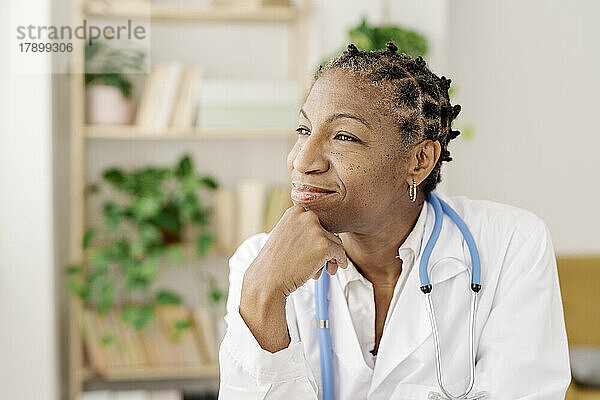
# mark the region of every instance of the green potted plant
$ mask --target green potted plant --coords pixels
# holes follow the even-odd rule
[[[104,224],[103,228],[90,228],[85,233],[82,243],[85,259],[82,263],[67,266],[66,271],[70,278],[69,289],[82,300],[86,307],[94,307],[102,314],[118,303],[122,308],[121,315],[124,321],[139,329],[147,325],[153,318],[155,305],[181,304],[181,295],[171,290],[151,288],[159,276],[161,264],[167,261],[180,263],[184,260],[183,245],[184,230],[191,231],[198,259],[205,257],[214,242],[214,237],[209,228],[210,209],[204,205],[203,195],[217,188],[217,182],[209,176],[195,174],[191,157],[185,154],[173,167],[147,167],[130,171],[116,167],[108,169],[103,173],[102,180],[103,185],[93,184],[88,187],[88,194],[96,194],[105,186],[116,194],[102,204]],[[216,284],[213,278],[202,272],[201,273],[209,287],[210,302],[218,304],[224,297],[223,292]],[[190,324],[180,320],[175,329],[186,329]]]
[[[87,97],[87,123],[98,125],[124,125],[133,123],[134,111],[132,96],[132,89],[133,85],[127,74],[143,72],[146,57],[143,51],[132,48],[117,47],[105,41],[95,41],[92,45],[86,46],[85,55],[85,81]]]
[[[392,25],[386,25],[376,26],[368,24],[366,18],[363,17],[359,25],[354,28],[350,29],[349,34],[351,41],[361,50],[374,50],[385,49],[387,42],[391,40],[396,44],[399,52],[404,53],[414,58],[421,56],[426,56],[428,49],[428,44],[426,39],[417,32]]]

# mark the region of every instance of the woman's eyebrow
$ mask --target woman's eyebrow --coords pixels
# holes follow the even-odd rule
[[[367,127],[367,128],[372,129],[372,127],[370,123],[360,116],[354,114],[346,113],[335,113],[337,114],[333,114],[327,118],[326,123],[330,123],[337,119],[344,118],[348,118],[357,120]],[[303,109],[301,107],[300,112],[306,119],[310,121],[310,120]]]

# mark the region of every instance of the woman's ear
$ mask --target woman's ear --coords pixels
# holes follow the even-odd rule
[[[411,151],[407,165],[408,169],[407,178],[407,184],[411,186],[413,178],[418,186],[424,181],[434,168],[441,154],[441,144],[437,141],[427,139],[417,144]]]

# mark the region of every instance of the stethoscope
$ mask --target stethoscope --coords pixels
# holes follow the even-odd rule
[[[480,279],[481,269],[479,255],[474,239],[464,221],[448,204],[432,193],[430,193],[427,200],[432,204],[435,214],[435,221],[433,230],[424,249],[419,266],[419,273],[421,284],[420,289],[425,295],[426,303],[434,339],[436,359],[436,371],[438,384],[443,395],[433,392],[429,393],[428,400],[474,400],[487,398],[487,392],[478,392],[471,397],[467,397],[472,390],[474,384],[475,354],[474,338],[475,334],[475,313],[477,306],[477,294],[481,288]],[[432,288],[428,275],[427,268],[430,256],[437,241],[442,227],[444,212],[452,219],[461,232],[468,246],[472,262],[471,283],[472,297],[470,311],[470,382],[465,392],[457,396],[451,395],[446,389],[443,383],[439,338],[432,302],[430,295]],[[329,275],[324,267],[319,279],[315,283],[315,295],[316,317],[318,324],[318,334],[323,392],[323,400],[334,400],[334,377],[332,361],[332,352],[329,326],[327,293],[329,288]]]

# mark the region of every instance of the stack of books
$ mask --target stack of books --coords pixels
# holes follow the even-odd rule
[[[202,307],[192,311],[182,305],[162,305],[155,308],[155,317],[149,325],[139,330],[122,320],[119,309],[115,307],[104,315],[93,309],[84,309],[83,326],[86,353],[90,367],[98,376],[117,371],[168,367],[195,368],[217,363],[217,346],[213,322],[208,311]],[[192,327],[177,333],[174,323],[187,319],[192,322]]]
[[[139,390],[121,390],[117,391],[105,390],[95,390],[81,393],[78,397],[78,400],[182,400],[183,396],[182,392],[175,390],[149,391]]]
[[[160,130],[168,127],[179,128],[190,128],[194,124],[198,101],[198,92],[202,74],[201,68],[194,66],[184,66],[178,63],[163,63],[153,65],[147,77],[137,110],[135,122],[137,126],[151,130]]]
[[[301,99],[298,83],[287,81],[249,80],[204,80],[202,70],[199,66],[185,66],[174,62],[154,64],[146,78],[137,109],[135,121],[135,125],[145,131],[160,134],[166,131],[176,132],[187,129],[236,128],[272,127],[279,128],[292,127],[296,122]]]
[[[273,229],[287,208],[292,206],[289,187],[280,185],[268,185],[262,181],[251,179],[240,180],[236,188],[226,187],[220,187],[217,191],[215,197],[215,215],[217,248],[225,252],[231,254],[235,248],[251,235],[262,232],[268,232]]]

